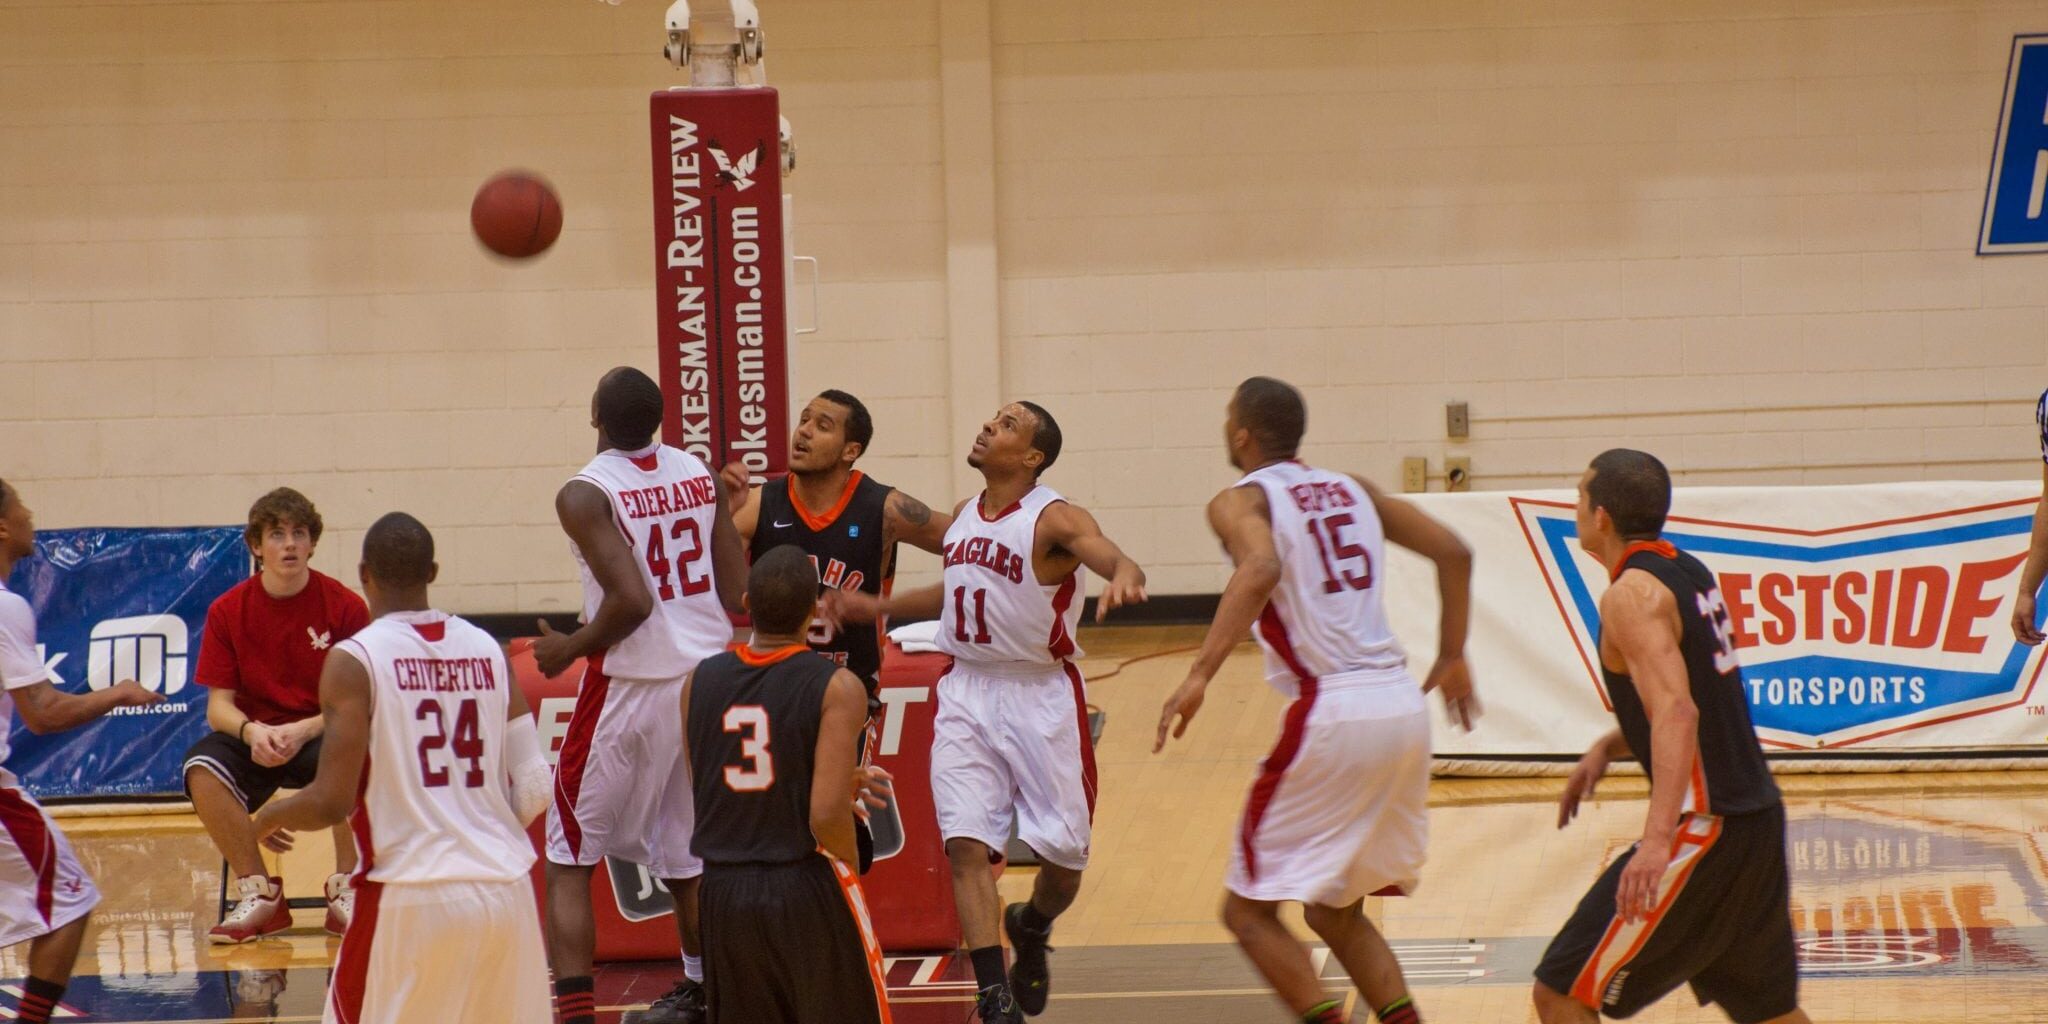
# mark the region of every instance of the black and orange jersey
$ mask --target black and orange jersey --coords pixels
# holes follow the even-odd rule
[[[894,569],[894,545],[886,543],[884,518],[887,497],[892,489],[854,470],[835,507],[817,513],[805,508],[795,492],[793,479],[764,483],[749,555],[754,559],[783,544],[794,544],[812,557],[823,586],[884,595]],[[850,624],[840,632],[821,620],[813,622],[808,638],[811,648],[851,670],[872,691],[881,665],[881,639],[886,623],[872,626]]]
[[[685,725],[692,774],[695,815],[691,852],[709,864],[788,863],[816,855],[819,846],[811,828],[811,791],[826,688],[839,665],[798,645],[764,654],[739,645],[703,661],[692,674]]]
[[[1782,800],[1755,733],[1726,611],[1712,573],[1699,559],[1663,541],[1632,543],[1614,574],[1617,579],[1630,568],[1648,572],[1673,593],[1682,627],[1680,645],[1698,718],[1698,750],[1682,811],[1721,815],[1744,814],[1778,805]],[[1647,772],[1653,768],[1652,731],[1643,703],[1630,676],[1602,666],[1602,672],[1623,736]]]

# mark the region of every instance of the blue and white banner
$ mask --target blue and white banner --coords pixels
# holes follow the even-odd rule
[[[1959,482],[1786,488],[1680,488],[1665,537],[1701,558],[1717,575],[1755,724],[1766,747],[1793,750],[1950,750],[2048,744],[2048,688],[2039,688],[2042,652],[2016,643],[2009,625],[2040,487],[2035,483]],[[1607,584],[1605,570],[1578,547],[1574,492],[1411,495],[1465,537],[1477,552],[1470,659],[1487,713],[1469,736],[1439,722],[1437,751],[1449,755],[1577,754],[1613,723],[1599,668],[1597,603]],[[1437,606],[1431,567],[1402,551],[1390,556],[1388,604],[1398,633],[1414,653],[1434,650]]]
[[[2048,251],[2048,34],[2015,36],[1987,190],[1977,250],[1980,254]]]
[[[166,696],[166,702],[147,707],[123,708],[77,730],[40,737],[13,722],[8,766],[38,798],[178,795],[183,792],[180,768],[185,750],[205,733],[206,691],[192,680],[205,615],[213,600],[250,575],[251,561],[240,526],[172,529],[98,528],[38,531],[36,556],[17,564],[7,585],[28,600],[36,612],[40,652],[70,693],[104,689],[127,678]]]

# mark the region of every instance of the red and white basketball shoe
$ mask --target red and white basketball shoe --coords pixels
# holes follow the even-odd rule
[[[237,903],[209,933],[209,941],[213,944],[239,944],[290,928],[292,924],[291,915],[278,877],[249,876],[235,880]]]
[[[341,936],[345,934],[353,914],[355,895],[349,875],[337,873],[330,876],[325,885],[325,896],[327,904],[325,930],[332,935]]]

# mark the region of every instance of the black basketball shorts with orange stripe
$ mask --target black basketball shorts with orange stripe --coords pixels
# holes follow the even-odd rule
[[[874,936],[854,870],[819,855],[786,864],[707,864],[700,892],[700,923],[710,1024],[889,1024],[884,961]]]
[[[1716,1003],[1737,1024],[1758,1024],[1798,1008],[1796,954],[1790,917],[1783,805],[1728,817],[1686,816],[1654,911],[1647,919],[1624,923],[1614,912],[1619,878],[1635,851],[1616,859],[1591,887],[1543,957],[1534,975],[1545,985],[1611,1018],[1626,1018],[1688,982],[1701,1005]]]

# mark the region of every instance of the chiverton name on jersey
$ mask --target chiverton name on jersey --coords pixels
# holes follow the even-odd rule
[[[499,687],[493,658],[478,658],[448,659],[418,658],[398,658],[391,664],[397,688],[403,692],[424,692],[449,693],[493,691]]]
[[[666,485],[619,491],[617,497],[620,507],[629,518],[636,519],[673,515],[711,504],[716,500],[715,484],[710,477],[699,477]]]
[[[1013,583],[1022,583],[1024,578],[1024,562],[1022,557],[988,537],[974,537],[961,542],[944,546],[945,567],[967,564],[979,566],[1006,578]]]

